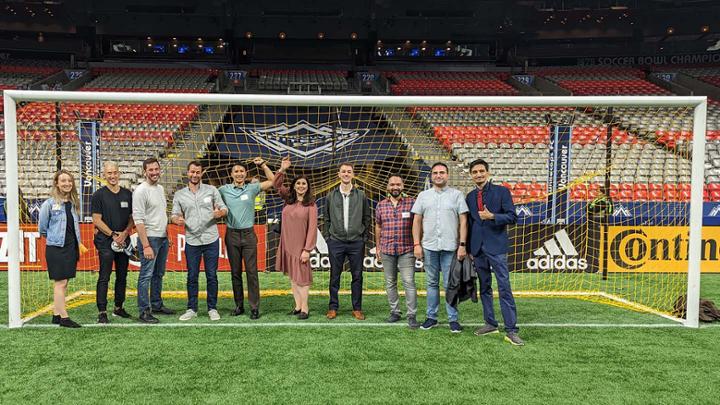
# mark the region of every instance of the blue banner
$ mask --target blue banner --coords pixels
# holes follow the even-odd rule
[[[549,144],[548,165],[548,209],[547,222],[553,224],[567,224],[570,199],[568,186],[570,181],[571,155],[571,140],[572,126],[554,125],[551,129]]]
[[[83,222],[92,222],[91,203],[91,199],[92,195],[98,187],[99,183],[97,179],[101,172],[100,163],[99,126],[97,122],[91,121],[80,121],[78,125],[80,166],[80,183],[79,196],[81,201],[80,206],[80,220]]]
[[[369,162],[387,159],[398,155],[401,151],[402,142],[397,139],[385,120],[371,108],[324,107],[237,106],[224,122],[223,138],[218,142],[218,152],[225,157],[241,160],[248,159],[258,156],[279,158],[289,155],[293,160],[293,165],[311,168],[332,167],[342,162],[365,164]]]

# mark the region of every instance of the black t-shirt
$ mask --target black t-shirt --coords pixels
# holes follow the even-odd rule
[[[101,214],[103,222],[113,231],[121,232],[126,229],[132,214],[132,194],[128,189],[121,187],[118,193],[113,193],[106,185],[96,191],[92,196],[91,208],[93,214]],[[95,245],[109,246],[112,241],[112,237],[106,235],[98,230],[95,236]]]

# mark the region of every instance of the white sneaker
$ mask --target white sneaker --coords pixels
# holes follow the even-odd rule
[[[212,309],[208,311],[208,314],[211,321],[215,321],[220,320],[220,315],[216,309]]]
[[[187,321],[197,317],[197,312],[191,309],[188,309],[185,313],[180,316],[179,319],[181,321]]]

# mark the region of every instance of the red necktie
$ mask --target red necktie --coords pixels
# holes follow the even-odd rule
[[[478,189],[477,197],[477,201],[478,211],[483,211],[484,209],[483,203],[482,190]]]

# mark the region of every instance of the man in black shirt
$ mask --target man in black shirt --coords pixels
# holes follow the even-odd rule
[[[123,308],[126,291],[126,286],[129,258],[122,249],[130,243],[130,233],[134,225],[132,217],[132,193],[119,185],[119,175],[118,165],[113,162],[106,162],[103,167],[103,176],[106,181],[107,185],[97,190],[92,196],[92,214],[95,231],[94,242],[99,255],[100,269],[96,290],[96,299],[99,312],[98,323],[109,323],[106,310],[108,285],[114,262],[116,271],[114,305],[113,315],[125,318],[131,317]]]

